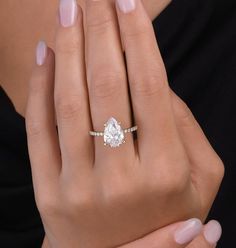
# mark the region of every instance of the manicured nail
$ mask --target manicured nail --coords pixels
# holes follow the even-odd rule
[[[60,21],[62,26],[64,27],[68,27],[73,26],[77,18],[78,11],[77,7],[77,3],[76,0],[60,0],[59,12],[60,16]]]
[[[136,0],[117,0],[117,4],[118,4],[120,10],[125,13],[128,13],[132,11],[136,8]]]
[[[218,221],[213,220],[209,222],[208,223],[204,228],[204,231],[203,231],[205,239],[211,244],[216,244],[220,239],[222,234],[222,230],[221,226]]]
[[[39,41],[36,49],[36,61],[37,65],[41,66],[42,65],[45,63],[45,60],[47,56],[47,46],[45,42],[43,41]]]
[[[187,221],[180,225],[180,227],[178,227],[174,234],[174,236],[176,243],[181,244],[181,245],[186,244],[190,242],[201,233],[202,229],[203,226],[201,221],[199,219],[195,219],[195,218]]]

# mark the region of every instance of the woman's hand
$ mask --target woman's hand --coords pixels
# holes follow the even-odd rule
[[[194,230],[193,226],[197,224],[196,220],[191,220],[184,222],[176,223],[163,228],[156,231],[152,233],[141,239],[139,239],[129,244],[123,246],[118,248],[215,248],[220,238],[222,232],[221,227],[217,221],[211,221],[203,227],[200,235],[197,235],[196,229]],[[190,236],[193,240],[191,243],[187,244],[187,239],[190,243]],[[183,241],[185,241],[186,245],[182,245]]]
[[[202,225],[198,222],[200,220],[192,219],[185,222],[176,223],[160,229],[146,236],[128,244],[118,247],[121,248],[181,248],[215,248],[217,243],[221,237],[222,231],[220,224],[216,221],[211,221],[201,229]],[[49,243],[46,237],[45,239],[42,248],[50,248]],[[202,232],[199,234],[200,230]],[[181,243],[185,243],[184,245]]]
[[[60,9],[60,24],[57,32],[55,54],[41,42],[37,50],[37,63],[32,74],[26,118],[28,140],[36,201],[41,214],[47,236],[52,247],[114,247],[134,240],[171,223],[191,217],[205,218],[217,193],[223,174],[223,164],[208,142],[202,131],[188,108],[169,88],[165,70],[156,42],[151,23],[140,0],[118,1],[117,12],[122,43],[125,50],[131,100],[133,109],[131,109],[125,65],[121,44],[116,26],[115,12],[111,2],[87,0],[85,20],[85,43],[82,20],[82,13],[73,0],[61,0]],[[126,134],[126,143],[117,148],[104,147],[101,137],[91,138],[88,132],[93,129],[101,130],[109,117],[114,116],[126,127],[132,126],[132,112],[138,128],[137,140],[133,139],[131,134]],[[55,119],[58,126],[58,134],[55,126]]]

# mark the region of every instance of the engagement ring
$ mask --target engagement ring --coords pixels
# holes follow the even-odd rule
[[[116,118],[111,117],[104,125],[104,130],[103,132],[97,131],[90,131],[90,135],[96,137],[103,136],[104,140],[104,144],[105,146],[108,145],[113,148],[118,147],[122,144],[125,143],[125,134],[127,133],[131,133],[137,130],[138,128],[137,126],[129,127],[131,128],[122,129],[121,125],[122,124],[115,119]]]

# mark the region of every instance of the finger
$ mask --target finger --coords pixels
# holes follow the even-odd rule
[[[117,7],[118,17],[122,40],[124,45],[126,55],[129,78],[134,114],[136,122],[139,128],[138,135],[138,144],[140,157],[146,159],[156,157],[157,152],[160,157],[162,152],[169,151],[170,147],[175,148],[179,147],[179,141],[175,123],[171,104],[169,88],[165,69],[156,41],[151,21],[146,13],[140,0],[117,0]]]
[[[37,194],[37,190],[42,186],[48,190],[48,186],[56,181],[60,172],[60,152],[54,115],[53,87],[54,87],[54,52],[46,46],[45,42],[41,41],[37,47],[37,63],[34,67],[29,86],[29,93],[26,114],[26,125],[28,144],[33,180],[35,186],[36,196]]]
[[[121,122],[122,128],[127,128],[131,126],[131,112],[129,100],[127,82],[124,62],[117,25],[114,8],[112,1],[96,1],[88,0],[86,3],[86,29],[87,73],[90,101],[90,105],[93,127],[96,130],[102,131],[104,129],[103,125],[110,117],[114,117],[117,121]],[[123,157],[131,157],[134,152],[133,140],[131,135],[129,134],[125,137],[126,144],[115,149],[111,152],[108,147],[104,147],[102,139],[96,138],[95,141],[96,158],[98,163],[104,161],[104,157],[106,157],[106,161],[119,157],[121,153]]]
[[[62,152],[63,164],[65,164],[65,169],[70,171],[73,174],[77,172],[81,175],[81,170],[85,170],[89,169],[87,164],[93,164],[86,162],[93,159],[93,145],[88,134],[91,127],[91,125],[88,102],[88,97],[86,85],[84,58],[84,42],[82,14],[81,8],[77,4],[75,0],[60,0],[59,13],[59,22],[56,38],[55,56],[56,56],[55,90],[55,103],[60,141],[60,145]]]
[[[154,248],[183,248],[185,247],[202,232],[202,224],[200,220],[196,219],[192,219],[185,222],[181,222],[173,224],[158,230],[142,238],[121,247],[119,248],[141,248],[145,247]],[[206,248],[204,247],[198,247],[201,248]]]
[[[218,188],[214,189],[211,187],[219,187],[219,183],[222,180],[224,172],[224,166],[222,162],[210,144],[205,135],[203,131],[190,110],[186,104],[172,91],[172,97],[173,107],[175,115],[176,123],[178,127],[181,138],[183,142],[188,155],[191,158],[192,170],[196,178],[195,183],[197,183],[198,190],[202,193],[203,202],[208,204],[207,209],[209,209],[212,203],[215,198],[216,192],[218,192]],[[213,190],[204,190],[207,188]],[[206,217],[204,215],[203,219]]]
[[[155,8],[153,8],[153,2],[151,1],[143,1],[143,3],[147,12],[148,13],[150,18],[152,19],[150,20],[153,20],[159,16],[162,11],[173,1],[171,0],[159,0],[155,2]]]
[[[222,228],[219,222],[215,220],[210,220],[205,226],[203,231],[203,235],[205,240],[210,246],[208,247],[216,247],[216,246],[222,235]]]
[[[42,248],[50,248],[50,246],[47,236],[45,236],[42,246]]]
[[[220,239],[222,234],[222,230],[221,226],[218,221],[213,220],[209,222],[204,226],[202,234],[198,236],[195,240],[191,242],[187,248],[214,248],[216,247],[218,242]]]

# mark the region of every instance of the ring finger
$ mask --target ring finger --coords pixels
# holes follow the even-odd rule
[[[131,116],[131,112],[124,59],[119,36],[113,3],[110,1],[96,1],[88,0],[86,3],[86,44],[87,76],[90,100],[90,106],[93,125],[94,130],[102,131],[104,128],[104,124],[110,117],[114,117],[117,121],[121,122],[122,128],[126,128],[132,126]],[[127,134],[125,138],[126,144],[122,145],[111,152],[109,147],[104,146],[101,138],[95,138],[95,156],[98,163],[103,161],[104,154],[107,162],[114,158],[114,152],[118,155],[122,153],[122,156],[134,154],[134,149],[132,135]]]

